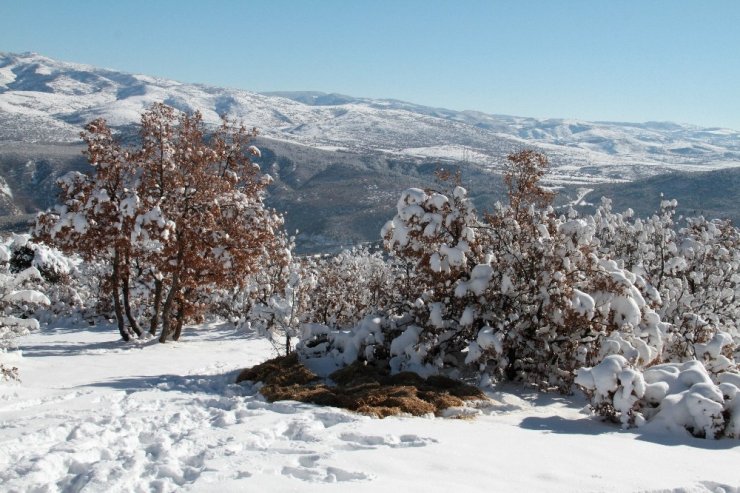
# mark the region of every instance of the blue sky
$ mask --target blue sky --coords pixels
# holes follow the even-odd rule
[[[0,0],[0,51],[35,51],[54,58],[180,80],[259,91],[282,90],[315,90],[361,96],[395,98],[433,106],[526,116],[622,121],[673,121],[740,129],[740,0],[545,1],[341,0],[198,1],[188,0],[68,0],[62,1]]]

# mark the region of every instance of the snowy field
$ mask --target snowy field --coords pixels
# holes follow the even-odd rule
[[[239,370],[274,356],[269,343],[225,326],[209,326],[209,330],[186,329],[180,342],[164,344],[152,342],[122,343],[113,328],[48,328],[20,339],[24,357],[16,362],[23,383],[0,385],[0,491],[265,491],[397,491],[401,492],[498,491],[669,491],[673,492],[740,491],[740,443],[736,440],[708,440],[650,432],[624,431],[583,414],[583,397],[540,396],[509,387],[490,394],[494,402],[477,410],[475,419],[411,418],[374,419],[339,410],[292,402],[266,403],[252,386],[232,384]]]

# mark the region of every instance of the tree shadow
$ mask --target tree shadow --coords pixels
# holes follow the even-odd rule
[[[525,417],[520,424],[521,428],[530,430],[543,431],[559,434],[586,435],[599,435],[614,432],[614,428],[602,422],[590,418],[574,419],[568,419],[558,416],[550,416],[546,417]]]
[[[255,340],[265,338],[255,330],[250,330],[240,329],[236,327],[230,322],[220,322],[218,323],[212,323],[204,325],[186,326],[183,329],[180,341],[185,341],[189,338],[202,337],[205,335],[209,340]]]
[[[688,431],[684,434],[668,431],[646,430],[638,428],[626,431],[637,435],[636,439],[642,441],[668,446],[685,446],[710,450],[726,450],[740,447],[740,440],[731,438],[709,439],[701,438],[692,436]]]
[[[96,322],[90,323],[77,320],[75,321],[68,321],[64,319],[59,319],[52,322],[48,322],[42,325],[40,332],[45,335],[64,334],[71,334],[88,332],[99,333],[111,333],[111,335],[118,335],[118,330],[114,322]]]
[[[543,431],[559,434],[586,435],[600,435],[610,433],[622,433],[634,435],[636,440],[644,441],[665,446],[685,446],[713,450],[725,450],[740,447],[740,440],[726,438],[715,440],[694,437],[687,432],[683,434],[668,431],[662,432],[657,430],[636,428],[622,430],[619,425],[607,422],[598,417],[585,417],[581,419],[568,419],[558,416],[549,416],[547,417],[528,417],[522,420],[520,427],[524,429]]]
[[[42,334],[51,337],[55,335],[64,335],[88,332],[110,334],[111,339],[107,341],[91,342],[51,342],[47,344],[27,343],[20,345],[25,357],[75,356],[86,354],[103,354],[109,352],[125,352],[133,350],[140,350],[158,344],[158,334],[154,336],[148,336],[148,331],[144,337],[126,342],[121,339],[117,328],[113,323],[87,326],[80,325],[74,326],[52,326],[42,329]],[[242,330],[238,329],[228,322],[183,327],[181,338],[174,343],[181,344],[201,340],[218,341],[257,340],[264,337],[254,330]],[[166,343],[171,344],[173,340]]]
[[[34,358],[43,357],[74,356],[112,353],[125,352],[140,349],[155,344],[157,340],[150,340],[133,343],[120,340],[115,340],[99,342],[61,343],[41,344],[26,344],[22,345],[22,349],[24,357]]]
[[[123,377],[87,384],[83,387],[92,387],[105,388],[123,391],[130,393],[146,391],[153,391],[176,392],[187,394],[203,394],[216,395],[220,397],[230,397],[236,395],[251,395],[252,393],[247,386],[240,385],[235,383],[237,375],[242,371],[238,369],[221,374],[208,375],[198,374],[185,376],[172,374]]]

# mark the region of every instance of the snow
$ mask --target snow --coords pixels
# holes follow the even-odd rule
[[[500,332],[494,332],[493,328],[486,326],[480,330],[477,337],[477,343],[480,348],[485,350],[486,349],[494,348],[497,354],[503,354],[503,343],[504,335]]]
[[[0,86],[6,87],[10,83],[16,80],[16,76],[12,69],[12,66],[4,66],[0,68]]]
[[[50,305],[51,303],[48,297],[39,291],[33,290],[20,290],[16,291],[12,291],[3,297],[4,301],[20,303],[26,303],[44,305]]]
[[[390,351],[391,356],[401,356],[417,343],[421,329],[416,326],[410,326],[401,334],[391,342]]]
[[[531,394],[512,386],[490,391],[492,403],[467,410],[474,419],[392,417],[380,420],[337,409],[292,402],[266,403],[253,386],[232,384],[238,370],[272,356],[270,343],[224,325],[212,325],[186,329],[181,342],[163,345],[148,341],[127,344],[117,340],[113,327],[71,328],[49,327],[20,339],[24,355],[13,363],[20,367],[22,383],[0,387],[0,477],[3,491],[366,491],[550,491],[561,492],[611,491],[736,491],[739,484],[740,445],[730,440],[704,440],[687,436],[669,436],[657,431],[622,431],[583,414],[584,398]]]
[[[593,317],[595,305],[594,299],[589,295],[577,289],[573,289],[573,293],[572,306],[573,310],[583,316],[586,316],[589,320]]]
[[[485,152],[480,152],[461,145],[432,145],[428,146],[415,148],[407,148],[399,150],[398,153],[400,154],[424,158],[433,158],[446,159],[452,161],[457,161],[470,162],[483,165],[490,164],[492,158]]]
[[[462,241],[454,247],[450,247],[447,245],[442,245],[440,248],[440,253],[445,256],[445,260],[450,267],[461,268],[465,264],[466,260],[465,252],[468,251],[468,246],[466,242]]]
[[[429,321],[432,326],[440,329],[445,328],[446,324],[443,318],[443,314],[445,310],[445,306],[442,302],[429,303],[430,311]]]
[[[0,178],[0,194],[6,195],[8,197],[12,199],[13,198],[13,194],[12,190],[5,179],[1,177]]]
[[[469,281],[461,281],[455,289],[455,295],[458,297],[464,297],[468,291],[472,291],[475,295],[479,296],[483,294],[488,287],[494,273],[493,268],[488,264],[477,264],[471,272]]]
[[[318,375],[327,376],[336,370],[357,360],[360,352],[364,350],[366,358],[371,359],[374,344],[382,342],[384,337],[380,327],[381,319],[376,317],[365,317],[353,331],[345,330],[331,331],[325,326],[313,323],[303,324],[301,332],[301,340],[310,340],[315,337],[327,336],[333,349],[329,354],[321,355],[326,347],[326,342],[310,348],[304,346],[302,350],[309,355],[306,365]],[[396,354],[401,354],[405,348],[401,347]],[[392,350],[400,344],[395,342],[397,346],[390,346]],[[314,355],[320,355],[317,357],[309,357]]]

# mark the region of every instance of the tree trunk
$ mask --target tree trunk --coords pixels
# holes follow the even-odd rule
[[[162,331],[159,340],[160,343],[165,343],[170,334],[170,329],[173,303],[180,289],[180,277],[183,267],[183,263],[185,251],[184,239],[180,236],[178,239],[178,251],[176,261],[176,267],[172,279],[172,284],[169,292],[165,300],[162,312]]]
[[[159,316],[161,305],[162,298],[163,284],[161,280],[155,278],[154,289],[154,305],[153,307],[154,313],[151,319],[149,332],[153,337],[156,333],[156,330],[159,323]]]
[[[510,348],[507,353],[508,364],[504,371],[507,380],[512,381],[515,379],[517,374],[515,366],[516,356],[516,351],[514,348]]]
[[[131,341],[131,335],[125,326],[124,316],[119,293],[120,273],[120,265],[119,252],[115,250],[113,264],[113,272],[111,277],[112,293],[114,300],[114,308],[119,331],[124,341]]]
[[[175,330],[173,336],[173,340],[178,341],[180,337],[182,330],[184,321],[185,305],[184,301],[181,300],[179,303],[178,310],[176,314],[176,325]]]
[[[130,304],[130,295],[129,276],[130,275],[126,274],[122,276],[122,288],[124,305],[125,313],[131,327],[135,334],[139,337],[141,336],[142,332],[136,319],[132,314]]]
[[[164,303],[162,313],[162,329],[159,340],[160,343],[165,343],[170,334],[171,316],[172,307],[176,294],[179,289],[179,272],[176,272],[173,277],[172,285]]]

